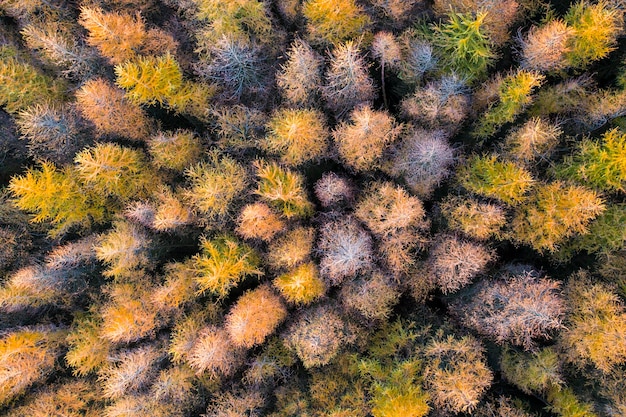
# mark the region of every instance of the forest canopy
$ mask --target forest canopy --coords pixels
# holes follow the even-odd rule
[[[8,417],[406,417],[619,417],[626,413],[626,1],[613,0],[0,0],[0,415]]]

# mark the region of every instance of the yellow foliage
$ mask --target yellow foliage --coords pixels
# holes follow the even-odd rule
[[[453,230],[458,230],[473,238],[481,240],[501,236],[501,230],[507,221],[505,209],[495,204],[487,203],[483,203],[472,199],[464,198],[451,198],[444,202],[442,206],[442,211],[448,222],[448,227]]]
[[[567,293],[572,311],[565,329],[561,335],[561,344],[565,348],[568,360],[581,367],[591,364],[604,373],[609,373],[613,368],[626,362],[626,309],[621,299],[610,288],[598,283],[592,283],[583,273],[573,277],[567,287]]]
[[[61,340],[64,335],[60,331],[40,329],[24,329],[5,334],[0,340],[0,405],[4,406],[23,393],[34,383],[41,380],[53,371],[58,354]]]
[[[185,130],[179,130],[175,132],[161,132],[151,137],[148,141],[148,151],[152,157],[152,161],[155,166],[159,168],[165,168],[180,172],[197,162],[202,152],[202,146],[201,141],[197,138],[193,132]]]
[[[98,369],[106,363],[111,349],[111,344],[108,340],[100,338],[100,328],[101,322],[94,316],[87,315],[76,319],[66,339],[69,346],[68,351],[65,356],[66,362],[72,369],[74,375],[79,376],[85,376]]]
[[[101,237],[95,248],[97,258],[102,261],[108,264],[109,268],[103,273],[105,276],[119,278],[133,274],[142,267],[148,264],[149,260],[147,255],[150,247],[150,241],[145,233],[138,227],[130,223],[120,221],[115,224],[114,228]]]
[[[283,163],[287,165],[296,166],[323,157],[328,147],[328,133],[322,112],[315,110],[305,110],[283,109],[276,112],[268,123],[268,133],[262,144],[269,152],[279,154]]]
[[[35,212],[36,216],[31,220],[36,223],[50,220],[54,227],[49,233],[53,236],[59,236],[65,232],[71,227],[76,225],[89,226],[92,221],[101,222],[106,219],[105,202],[101,195],[96,194],[82,188],[74,171],[68,168],[60,170],[51,163],[42,161],[40,170],[29,169],[25,175],[13,177],[10,182],[9,189],[16,197],[15,203],[20,209]]]
[[[288,302],[300,305],[304,305],[309,304],[319,298],[325,293],[326,287],[323,280],[320,278],[318,267],[312,262],[300,264],[297,268],[279,276],[273,281],[273,285],[279,290],[281,294]]]
[[[237,233],[246,239],[251,239],[258,238],[265,241],[271,241],[274,236],[285,229],[285,224],[281,218],[268,206],[265,203],[259,202],[247,205],[242,211],[238,219]]]
[[[303,6],[303,13],[307,21],[307,29],[311,43],[334,44],[354,38],[361,35],[370,23],[370,19],[361,7],[353,0],[307,0]]]
[[[423,392],[420,386],[412,383],[404,383],[402,384],[393,384],[377,386],[374,392],[374,396],[372,400],[372,415],[375,417],[423,417],[427,415],[431,408],[428,404],[430,398],[428,394]]]
[[[77,154],[75,158],[76,170],[81,181],[95,193],[106,196],[111,196],[122,201],[147,195],[148,191],[156,184],[146,163],[144,155],[141,151],[122,146],[114,143],[100,143]]]
[[[530,201],[521,207],[517,212],[511,224],[512,228],[511,238],[519,242],[531,245],[535,249],[539,251],[555,251],[563,240],[576,234],[584,234],[588,232],[588,226],[590,222],[605,210],[605,205],[597,193],[582,186],[566,185],[560,181],[538,186]]]
[[[213,239],[201,238],[202,253],[193,256],[193,268],[196,274],[195,279],[199,287],[199,293],[211,292],[221,297],[225,297],[229,291],[248,275],[263,275],[262,271],[258,269],[259,260],[253,249],[231,237],[223,235]]]
[[[259,178],[257,194],[281,210],[284,215],[288,218],[297,217],[307,217],[313,213],[313,205],[308,199],[303,176],[291,170],[281,168],[277,163],[271,162],[257,161],[255,165],[257,169],[257,175]]]

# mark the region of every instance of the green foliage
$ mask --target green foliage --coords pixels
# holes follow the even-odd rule
[[[512,205],[518,204],[527,198],[526,194],[533,185],[534,181],[530,173],[523,168],[510,161],[500,162],[495,154],[486,156],[473,156],[458,172],[458,177],[461,184],[466,188],[471,191],[484,196],[497,199]]]
[[[192,267],[196,275],[194,280],[198,283],[200,293],[209,292],[224,298],[229,291],[248,275],[264,275],[259,268],[259,259],[253,249],[246,245],[239,242],[234,238],[227,236],[219,236],[213,239],[201,238],[201,244],[202,252],[193,257]]]
[[[569,64],[577,68],[584,67],[592,62],[603,58],[613,50],[618,36],[623,32],[621,12],[609,2],[601,1],[593,5],[585,0],[581,0],[571,6],[564,18],[565,22],[574,29],[574,34],[568,43],[569,50],[566,54]]]
[[[37,103],[63,101],[64,85],[60,82],[53,79],[39,71],[32,65],[24,61],[17,50],[8,46],[2,46],[0,49],[0,104],[7,112],[15,114]]]
[[[524,353],[518,352],[512,349],[506,349],[503,353],[501,359],[501,367],[504,377],[523,391],[528,394],[544,394],[553,389],[560,389],[563,383],[563,379],[561,371],[561,364],[558,352],[554,348],[549,347],[530,353]]]
[[[613,129],[603,134],[599,142],[589,139],[585,139],[578,143],[576,153],[566,158],[562,165],[557,168],[557,173],[560,177],[575,180],[585,185],[590,185],[599,190],[626,192],[626,134],[618,129]]]
[[[257,170],[257,175],[259,179],[256,193],[280,210],[287,218],[296,217],[309,217],[313,212],[313,205],[308,199],[306,190],[302,176],[295,172],[287,169],[281,168],[277,163],[260,161],[255,163]]]
[[[29,169],[24,175],[13,177],[10,182],[9,189],[16,197],[15,203],[20,209],[30,211],[37,215],[31,220],[36,223],[50,221],[54,227],[49,233],[53,236],[59,236],[68,231],[71,227],[79,225],[85,227],[89,226],[94,222],[104,222],[107,218],[107,212],[105,202],[102,196],[85,189],[81,186],[76,172],[68,168],[60,170],[51,163],[44,161],[39,169]]]
[[[479,121],[475,129],[472,133],[475,137],[483,139],[487,138],[495,134],[504,124],[513,122],[518,115],[532,102],[531,94],[534,88],[539,87],[544,80],[544,76],[536,72],[525,70],[517,70],[516,72],[503,78],[499,84],[498,93],[498,102],[490,107]]]
[[[563,417],[595,417],[598,415],[593,412],[593,405],[586,403],[580,401],[569,387],[559,389],[553,387],[548,393],[549,410]]]
[[[307,21],[307,25],[308,35],[311,43],[324,45],[335,44],[357,37],[363,33],[365,28],[370,24],[370,18],[366,15],[361,7],[353,0],[308,0],[304,3],[302,12]]]
[[[447,16],[447,21],[432,26],[432,37],[434,45],[440,50],[439,54],[444,69],[454,72],[471,81],[482,78],[486,75],[487,69],[494,59],[495,55],[491,47],[490,41],[485,31],[484,22],[487,14],[479,12],[474,16],[470,14],[457,13],[450,11]]]

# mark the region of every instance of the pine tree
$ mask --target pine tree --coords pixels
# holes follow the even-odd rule
[[[63,83],[53,79],[39,71],[36,67],[25,61],[17,50],[9,46],[2,46],[0,49],[0,105],[9,113],[14,114],[29,107],[38,103],[53,102],[62,102],[65,88]]]
[[[283,220],[267,204],[258,202],[244,207],[238,219],[237,233],[245,239],[253,239],[257,238],[266,241],[271,241],[275,235],[284,230],[286,226]]]
[[[149,386],[153,381],[158,370],[157,366],[161,355],[155,346],[145,345],[134,349],[120,352],[117,356],[115,361],[102,368],[99,373],[98,378],[103,388],[103,395],[109,399],[114,399],[121,398],[127,395],[140,392]]]
[[[37,213],[31,221],[36,223],[50,221],[54,227],[49,233],[53,236],[60,236],[74,226],[89,226],[93,222],[103,222],[108,218],[104,199],[99,195],[91,192],[81,187],[77,174],[69,168],[59,170],[51,163],[43,162],[40,169],[30,169],[22,176],[13,177],[9,184],[9,189],[16,197],[15,203],[20,209]]]
[[[289,302],[298,305],[305,305],[310,304],[324,295],[326,288],[324,281],[320,278],[319,269],[313,262],[308,262],[300,265],[284,274],[280,275],[273,281],[273,285],[277,288],[281,295]],[[290,244],[293,244],[291,239]]]
[[[322,113],[316,110],[304,110],[281,109],[274,113],[267,126],[267,134],[261,145],[270,153],[279,154],[284,165],[297,166],[310,161],[318,160],[324,156],[327,150],[329,133]]]
[[[609,191],[626,191],[626,134],[618,129],[613,129],[604,133],[599,142],[588,139],[578,142],[576,153],[566,158],[563,164],[557,168],[558,175],[562,177],[575,180],[584,185],[590,185],[597,189]]]
[[[526,69],[547,72],[555,72],[564,69],[568,64],[566,56],[571,50],[569,46],[576,31],[560,19],[554,19],[539,27],[532,26],[525,38],[520,40],[522,51],[522,59],[521,66]]]
[[[331,54],[330,66],[325,76],[325,84],[322,88],[322,95],[326,102],[328,108],[336,114],[342,116],[360,104],[367,104],[374,100],[375,96],[375,89],[373,80],[369,76],[366,62],[360,54],[359,48],[359,44],[352,41],[336,45]],[[327,2],[331,4],[330,0],[322,0]]]
[[[99,241],[95,246],[96,255],[99,260],[107,264],[109,267],[103,274],[109,277],[121,278],[134,275],[143,267],[146,267],[149,263],[150,240],[146,233],[142,231],[139,227],[124,221],[118,221],[114,225],[108,232],[100,237]]]
[[[488,155],[484,156],[473,156],[457,173],[459,180],[464,187],[471,191],[484,196],[497,199],[509,204],[514,205],[518,204],[526,199],[526,193],[530,190],[534,183],[532,176],[527,170],[510,161],[500,162],[496,155]]]
[[[333,137],[341,158],[346,165],[356,171],[364,171],[376,169],[381,165],[380,161],[386,148],[399,138],[403,125],[396,122],[394,118],[387,112],[373,110],[368,106],[354,108],[350,115],[350,120],[339,124],[333,133]]]
[[[259,268],[259,260],[254,250],[234,238],[224,235],[211,239],[201,238],[202,253],[193,256],[193,269],[196,274],[195,279],[199,287],[199,292],[203,293],[209,291],[221,297],[225,297],[229,291],[248,275],[263,275]]]
[[[234,203],[241,198],[248,185],[248,175],[245,169],[231,157],[223,155],[213,150],[205,160],[185,170],[185,175],[188,179],[190,186],[183,193],[208,223],[219,222],[227,217]]]
[[[229,376],[233,374],[241,364],[241,351],[236,349],[230,340],[227,331],[224,329],[213,326],[207,326],[199,331],[197,338],[193,344],[188,354],[188,362],[191,367],[199,375],[205,373],[212,377],[222,376]]]
[[[282,66],[276,76],[276,82],[281,91],[283,96],[291,105],[304,107],[314,105],[320,93],[320,86],[322,83],[322,77],[323,61],[321,56],[314,51],[308,43],[300,39],[295,39],[287,52],[288,59]]]
[[[288,232],[276,240],[269,246],[268,253],[268,261],[271,266],[275,268],[292,268],[304,262],[308,261],[313,250],[313,245],[315,236],[315,232],[313,228],[309,228],[299,227]]]
[[[301,175],[291,170],[284,169],[274,162],[257,161],[255,165],[257,169],[257,175],[259,179],[256,193],[266,200],[281,211],[285,217],[289,218],[296,217],[309,217],[313,212],[313,206],[308,198],[303,178]]]
[[[485,32],[484,23],[487,14],[482,12],[477,13],[475,17],[466,13],[456,13],[451,11],[447,15],[447,22],[431,26],[434,45],[439,48],[444,69],[454,72],[471,81],[485,77],[488,66],[492,63],[494,58],[489,39]]]
[[[453,230],[457,230],[474,239],[483,240],[493,237],[501,237],[503,227],[507,224],[506,212],[503,207],[490,203],[482,202],[469,198],[461,198],[453,197],[446,200],[441,206],[442,212],[448,223],[448,227]]]
[[[101,8],[82,7],[80,13],[79,22],[88,32],[87,42],[91,45],[97,47],[101,54],[108,59],[114,64],[119,64],[129,59],[135,58],[146,38],[146,29],[144,23],[139,14],[135,16],[116,12],[104,12]]]
[[[559,290],[559,282],[544,278],[538,278],[535,273],[527,271],[520,274],[509,277],[504,280],[493,282],[484,282],[480,284],[478,293],[471,301],[465,313],[464,321],[470,326],[500,343],[507,342],[524,347],[527,351],[536,347],[535,338],[549,339],[556,331],[561,329],[566,306]]]
[[[236,302],[229,312],[225,319],[225,328],[234,346],[246,348],[251,348],[256,345],[263,343],[268,336],[273,333],[280,324],[284,321],[287,316],[287,310],[281,298],[274,293],[270,286],[266,284],[246,293],[238,298]]]
[[[77,315],[67,336],[66,341],[69,346],[69,348],[65,356],[65,361],[72,369],[73,374],[77,376],[85,376],[99,369],[105,365],[110,354],[111,344],[108,340],[100,337],[100,327],[102,323],[101,319],[95,314],[88,313],[83,315]]]
[[[370,23],[370,19],[360,6],[353,0],[340,0],[336,1],[326,0],[307,0],[303,5],[302,12],[307,21],[307,26],[308,36],[311,43],[326,45],[335,44],[352,39],[362,34]]]
[[[76,155],[75,159],[77,175],[86,188],[99,195],[111,197],[123,201],[142,196],[146,196],[150,189],[156,185],[147,165],[144,154],[138,150],[112,143],[100,143],[85,149]]]
[[[202,144],[200,140],[192,131],[186,130],[178,130],[169,132],[159,132],[148,139],[148,150],[152,158],[152,162],[156,167],[181,172],[187,168],[198,162],[202,153]]]
[[[558,181],[538,186],[530,200],[525,204],[519,207],[511,224],[511,239],[529,245],[541,252],[546,250],[554,252],[565,239],[575,235],[588,233],[588,224],[605,210],[604,202],[596,192],[581,186],[569,185]]]
[[[151,128],[151,122],[138,105],[131,104],[125,97],[123,91],[101,78],[87,80],[76,92],[78,108],[86,118],[94,124],[99,134],[126,137],[135,140],[142,140],[147,137]]]
[[[235,0],[227,2],[223,2],[219,0],[193,0],[197,5],[196,19],[205,20],[209,22],[209,26],[202,35],[201,37],[216,41],[224,35],[233,36],[239,38],[253,38],[259,41],[269,42],[272,38],[273,32],[272,22],[269,16],[268,11],[264,2],[257,0]]]

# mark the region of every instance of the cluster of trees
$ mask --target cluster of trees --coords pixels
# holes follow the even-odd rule
[[[535,416],[592,417],[626,415],[626,62],[618,42],[625,32],[624,2],[581,0],[556,4],[534,0],[83,0],[0,0],[0,414],[10,417],[91,416],[119,417],[234,416],[310,417]]]

